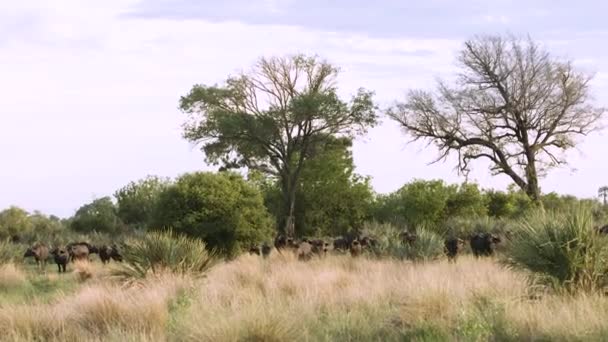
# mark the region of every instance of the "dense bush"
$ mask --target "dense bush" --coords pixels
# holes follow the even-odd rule
[[[563,289],[570,292],[578,290],[599,290],[608,284],[608,238],[599,235],[595,229],[592,213],[589,209],[581,205],[562,212],[551,212],[540,210],[528,215],[519,225],[518,229],[514,230],[511,238],[512,242],[511,246],[507,251],[506,263],[514,267],[529,270],[542,282],[556,289]]]
[[[129,183],[115,192],[114,195],[117,201],[117,216],[127,225],[138,228],[146,228],[151,224],[160,194],[170,185],[170,179],[150,175],[142,179],[135,181]]]
[[[0,265],[17,261],[21,258],[25,249],[19,248],[22,246],[11,243],[8,239],[0,240]]]
[[[247,182],[238,174],[230,172],[213,173],[209,172],[196,172],[181,176],[170,186],[160,194],[156,212],[154,229],[160,229],[171,228],[176,232],[203,239],[207,246],[228,256],[232,256],[252,244],[271,240],[273,235],[273,222],[264,205],[262,196],[258,188]]]
[[[201,240],[174,233],[170,230],[162,232],[150,232],[137,239],[129,239],[122,245],[121,250],[123,261],[118,267],[112,270],[113,275],[126,280],[144,279],[151,274],[160,274],[164,272],[169,272],[179,274],[187,274],[195,276],[202,276],[211,267],[215,264],[216,258],[213,252],[208,251]]]
[[[377,239],[377,246],[373,248],[373,253],[377,256],[386,256],[396,258],[401,260],[406,259],[416,261],[426,261],[435,259],[443,255],[444,241],[441,236],[422,226],[417,228],[413,231],[417,236],[416,242],[411,245],[402,242],[400,235],[404,230],[397,227],[391,224],[382,224],[375,222],[369,222],[364,225],[363,232],[364,235],[371,235]]]
[[[449,185],[440,180],[414,180],[391,194],[378,196],[377,200],[372,209],[374,219],[380,222],[384,222],[411,227],[424,225],[431,229],[438,229],[448,218],[461,216],[472,217],[484,217],[487,213],[486,197],[476,184],[466,183],[459,185]]]
[[[97,232],[103,232],[113,234],[120,233],[123,229],[123,224],[116,214],[117,209],[111,198],[106,196],[101,198],[96,199],[91,202],[80,207],[76,212],[74,216],[71,220],[71,226],[72,230],[82,233]]]
[[[0,239],[5,239],[10,238],[14,236],[19,236],[31,233],[32,229],[32,224],[29,218],[29,213],[23,209],[13,206],[12,206],[0,212]]]

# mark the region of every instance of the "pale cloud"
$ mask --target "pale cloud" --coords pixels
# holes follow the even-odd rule
[[[402,97],[408,88],[434,86],[434,76],[449,76],[454,70],[454,57],[463,40],[454,38],[427,38],[410,35],[390,38],[362,33],[299,26],[271,24],[248,24],[238,21],[126,16],[139,1],[94,2],[73,0],[48,2],[41,4],[4,2],[0,6],[0,91],[3,95],[0,105],[0,147],[3,153],[3,166],[0,170],[0,208],[13,204],[66,216],[94,196],[109,195],[120,186],[149,174],[174,177],[183,172],[213,168],[204,165],[202,153],[181,138],[181,124],[185,118],[177,109],[178,100],[196,83],[219,84],[230,74],[249,67],[259,57],[303,52],[319,54],[344,69],[339,79],[341,95],[348,96],[361,86],[374,90],[383,108]],[[354,156],[358,172],[372,176],[375,189],[381,192],[391,191],[414,178],[442,178],[451,182],[463,180],[452,171],[453,163],[426,166],[436,155],[436,151],[421,144],[408,145],[398,126],[384,118],[383,124],[355,143]],[[601,181],[602,161],[593,151],[600,151],[602,140],[591,136],[580,148],[588,154],[572,157],[579,170],[575,176],[560,171],[553,174],[543,183],[545,187],[584,196],[594,192],[596,184]],[[509,180],[503,177],[491,178],[483,164],[472,176],[483,185],[504,188]],[[296,2],[271,1],[266,3],[265,11],[288,11]],[[589,50],[580,55],[578,47],[572,53],[581,60],[601,60],[606,54]],[[586,187],[569,183],[575,179],[585,180]],[[598,85],[606,87],[605,76],[599,74]]]
[[[505,15],[484,15],[482,18],[485,22],[490,23],[495,23],[506,24],[510,22],[511,20]]]

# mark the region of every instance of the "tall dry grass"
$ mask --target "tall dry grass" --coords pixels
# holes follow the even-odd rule
[[[338,256],[302,263],[287,257],[274,256],[267,260],[245,255],[212,271],[194,302],[178,323],[176,340],[193,341],[236,341],[249,340],[282,341],[380,340],[387,341],[409,339],[447,339],[476,340],[499,336],[515,339],[549,336],[556,339],[566,335],[566,340],[605,330],[608,325],[600,319],[608,312],[608,301],[601,297],[564,297],[546,296],[539,300],[531,299],[525,275],[501,267],[495,260],[464,257],[455,265],[443,261],[417,264],[395,261],[358,259]],[[595,319],[587,320],[584,315],[594,315]]]
[[[40,340],[52,341],[143,340],[158,341],[166,338],[170,301],[184,288],[190,283],[187,278],[171,276],[158,276],[155,281],[138,287],[124,288],[112,283],[85,285],[77,293],[63,296],[52,303],[31,305],[23,304],[0,306],[0,329],[3,333],[0,337],[0,341]]]
[[[346,255],[330,256],[300,263],[292,254],[279,255],[274,251],[268,259],[252,255],[243,255],[233,261],[216,265],[204,279],[184,277],[173,274],[148,278],[136,287],[125,287],[103,278],[103,269],[89,281],[84,282],[76,293],[62,296],[47,304],[22,304],[0,305],[0,339],[13,341],[38,339],[56,341],[335,341],[343,340],[360,341],[444,340],[471,341],[497,340],[506,341],[537,340],[568,341],[600,339],[608,329],[608,322],[602,319],[608,314],[608,299],[599,295],[560,296],[540,292],[532,297],[524,274],[504,268],[492,258],[480,259],[464,256],[455,264],[448,264],[446,260],[415,263],[391,260],[354,259]]]

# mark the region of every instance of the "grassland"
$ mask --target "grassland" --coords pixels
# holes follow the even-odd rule
[[[520,341],[535,340],[558,341],[597,340],[608,333],[608,299],[598,293],[568,296],[546,293],[528,285],[525,275],[505,268],[491,258],[477,260],[468,256],[461,257],[456,265],[441,261],[419,263],[334,256],[303,262],[274,253],[268,260],[246,254],[233,261],[217,265],[202,280],[163,274],[128,287],[109,276],[109,267],[96,263],[72,265],[72,272],[59,275],[51,265],[44,274],[39,274],[34,267],[10,264],[0,267],[0,340],[13,341],[39,340],[58,341],[413,341]]]

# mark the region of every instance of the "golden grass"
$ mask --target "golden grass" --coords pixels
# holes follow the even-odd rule
[[[353,259],[348,256],[332,256],[300,263],[291,255],[282,256],[274,253],[267,259],[245,254],[231,262],[217,265],[202,282],[171,276],[151,278],[136,287],[122,287],[105,279],[103,267],[90,265],[74,266],[77,273],[81,266],[93,275],[76,294],[62,297],[50,304],[32,305],[13,305],[0,307],[0,331],[6,332],[0,340],[27,340],[37,336],[47,340],[84,341],[110,340],[254,341],[415,340],[431,334],[440,340],[486,340],[507,334],[514,340],[546,339],[553,340],[578,340],[591,338],[608,330],[608,323],[603,319],[608,313],[608,299],[600,295],[589,294],[569,297],[545,294],[539,299],[530,299],[525,277],[521,274],[504,268],[492,259],[460,258],[455,265],[442,261],[418,264],[388,260]]]
[[[123,288],[110,284],[86,285],[74,295],[66,296],[51,304],[4,306],[0,308],[0,331],[10,332],[0,339],[15,340],[37,337],[46,340],[77,341],[88,340],[93,341],[100,336],[118,334],[117,337],[136,336],[149,337],[150,340],[163,340],[166,333],[168,317],[168,303],[187,283],[185,279],[164,277],[138,288]]]

